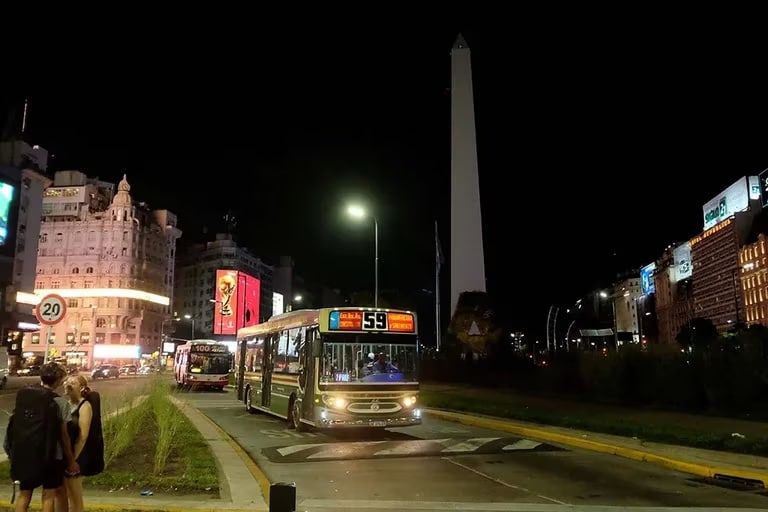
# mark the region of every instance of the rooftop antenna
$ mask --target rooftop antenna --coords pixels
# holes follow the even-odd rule
[[[25,97],[24,105],[22,123],[21,130],[21,134],[23,137],[26,127],[27,116],[28,106],[28,97]]]

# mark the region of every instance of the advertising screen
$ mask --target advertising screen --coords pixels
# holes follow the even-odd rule
[[[747,177],[742,177],[737,181],[703,206],[704,226],[703,231],[710,228],[736,213],[746,210],[749,206],[749,194]]]
[[[759,175],[758,180],[761,192],[762,199],[762,203],[763,207],[768,206],[768,169],[764,169]]]
[[[272,299],[272,316],[281,315],[284,311],[284,295],[276,292],[273,292]]]
[[[645,295],[651,294],[655,292],[655,286],[653,274],[656,266],[655,262],[642,268],[640,272],[642,294]]]
[[[213,333],[220,335],[235,335],[238,329],[259,323],[260,305],[260,280],[242,272],[220,269],[216,273],[215,303]]]
[[[403,333],[415,333],[415,319],[413,313],[405,313],[378,311],[343,310],[339,311],[332,311],[329,315],[329,329],[341,331],[369,331]]]
[[[689,242],[685,242],[677,247],[673,251],[673,256],[675,265],[674,278],[674,282],[680,281],[688,278],[692,276],[691,246]]]
[[[137,345],[116,345],[96,344],[93,348],[93,357],[96,359],[139,359],[141,347]]]
[[[238,322],[238,328],[251,326],[260,323],[260,280],[242,272],[239,272],[239,288],[238,299],[240,306],[242,322]]]
[[[8,229],[9,217],[15,189],[13,186],[3,182],[0,182],[0,245],[4,245],[8,235]]]

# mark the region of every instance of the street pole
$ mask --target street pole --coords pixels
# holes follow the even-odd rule
[[[435,244],[436,256],[435,269],[435,305],[436,327],[436,351],[439,352],[441,343],[440,292],[440,281],[441,259],[440,248],[438,234],[438,224],[435,220]]]
[[[555,314],[553,324],[553,331],[552,335],[553,341],[553,352],[557,353],[557,332],[556,327],[557,323],[557,319],[559,312],[560,307],[556,307]]]
[[[546,338],[547,350],[549,351],[550,328],[550,321],[552,310],[554,306],[555,305],[550,305],[547,317],[546,330]],[[535,351],[535,346],[534,349]]]
[[[566,333],[566,337],[565,341],[566,343],[566,348],[569,353],[570,349],[570,342],[569,338],[570,332],[576,320],[572,320],[572,321],[569,326]]]
[[[618,329],[617,323],[616,312],[615,303],[615,299],[616,298],[612,297],[612,309],[614,324],[614,334],[615,348],[618,352],[618,333],[617,329]]]
[[[46,347],[44,359],[44,364],[47,364],[49,359],[50,349],[50,340],[52,333],[52,326],[48,326],[46,339],[45,340],[45,347]]]
[[[375,252],[375,282],[374,303],[374,307],[378,309],[379,291],[379,247],[378,226],[378,222],[375,216],[374,218]]]

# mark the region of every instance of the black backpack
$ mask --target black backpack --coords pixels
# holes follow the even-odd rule
[[[10,419],[6,437],[8,442],[11,477],[15,480],[26,482],[38,482],[43,479],[44,473],[55,461],[57,448],[61,438],[61,417],[58,406],[54,399],[57,395],[53,391],[42,386],[31,386],[17,391],[14,413]]]
[[[81,474],[85,476],[93,476],[103,472],[105,464],[104,457],[104,445],[101,412],[101,403],[99,393],[90,391],[85,399],[90,403],[92,410],[92,418],[88,435],[83,451],[78,459]]]

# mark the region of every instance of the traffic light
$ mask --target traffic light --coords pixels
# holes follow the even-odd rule
[[[8,355],[15,356],[22,356],[22,348],[23,332],[11,329],[4,329],[2,340],[4,345],[7,349]]]

